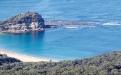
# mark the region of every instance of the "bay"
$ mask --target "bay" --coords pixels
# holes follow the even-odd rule
[[[6,0],[4,1],[0,1],[0,20],[4,20],[12,16],[29,11],[33,11],[37,12],[42,15],[45,20],[54,20],[69,21],[73,21],[96,22],[100,24],[98,25],[91,26],[72,28],[67,28],[63,27],[55,29],[50,29],[43,32],[35,32],[24,34],[0,34],[0,48],[14,52],[30,55],[40,57],[44,57],[56,59],[63,59],[61,60],[70,59],[74,59],[90,57],[101,54],[106,53],[113,52],[111,51],[121,50],[121,39],[120,41],[121,35],[121,21],[120,23],[121,17],[121,13],[120,15],[121,9],[120,0],[115,0],[117,1],[111,0],[106,1],[104,0],[54,0],[29,0],[19,1],[15,0],[9,1],[11,0]]]

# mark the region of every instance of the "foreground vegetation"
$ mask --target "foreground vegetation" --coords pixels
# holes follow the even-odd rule
[[[4,54],[0,54],[0,66],[4,64],[8,64],[18,62],[22,62],[20,60],[10,57],[8,57],[8,56]]]
[[[91,58],[79,59],[71,61],[72,60],[68,61],[53,62],[49,61],[51,62],[21,62],[15,61],[14,63],[10,61],[9,60],[9,64],[8,61],[7,61],[1,64],[0,69],[0,75],[121,75],[121,51],[117,51],[113,52],[109,54],[105,54],[97,56]],[[2,59],[4,59],[3,57]],[[1,59],[0,61],[1,63]],[[2,55],[1,56],[2,58]]]

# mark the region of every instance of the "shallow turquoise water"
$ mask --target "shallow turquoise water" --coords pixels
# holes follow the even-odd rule
[[[63,0],[59,1],[51,0],[30,0],[18,1],[14,0],[10,1],[11,0],[8,0],[4,1],[0,1],[0,10],[1,8],[0,15],[0,20],[4,20],[9,17],[19,13],[23,13],[27,11],[35,11],[41,14],[45,20],[56,20],[77,21],[94,22],[98,22],[99,24],[100,25],[83,27],[71,28],[65,28],[63,27],[55,29],[51,29],[43,32],[35,32],[24,34],[0,34],[0,48],[3,49],[24,54],[35,56],[50,58],[59,59],[75,59],[80,58],[91,57],[100,54],[111,52],[117,50],[121,50],[121,39],[120,41],[121,35],[121,21],[120,23],[121,17],[121,13],[120,15],[121,9],[121,4],[120,6],[121,1],[119,0],[114,1],[114,0],[107,1],[103,0],[76,0]]]
[[[15,52],[21,53],[29,55],[44,57],[48,58],[61,59],[69,59],[82,58],[94,56],[100,54],[111,52],[115,50],[121,50],[121,39],[120,41],[121,33],[121,26],[96,26],[98,27],[86,28],[76,28],[72,29],[60,28],[56,29],[48,30],[44,32],[36,32],[24,34],[1,34],[0,37],[0,46],[1,48]]]

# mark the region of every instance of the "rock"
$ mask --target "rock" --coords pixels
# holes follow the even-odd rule
[[[23,14],[16,15],[6,20],[7,21],[0,22],[0,26],[1,24],[2,26],[0,29],[2,32],[13,33],[24,33],[37,30],[44,30],[44,18],[43,20],[42,16],[35,12],[27,12]]]

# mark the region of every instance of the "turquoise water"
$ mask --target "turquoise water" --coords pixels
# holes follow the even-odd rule
[[[45,20],[52,20],[73,21],[78,21],[91,22],[95,22],[99,23],[99,25],[89,26],[85,26],[74,28],[67,28],[63,27],[55,29],[52,29],[41,32],[35,32],[24,34],[0,34],[0,48],[3,49],[11,51],[20,53],[34,56],[50,58],[57,59],[74,59],[90,57],[101,54],[106,53],[108,53],[117,50],[121,50],[121,39],[120,41],[121,35],[121,21],[120,23],[121,17],[121,13],[120,15],[121,9],[121,1],[119,0],[114,1],[114,0],[107,1],[103,0],[75,0],[47,0],[30,0],[18,1],[14,0],[10,1],[11,0],[7,0],[5,1],[0,1],[0,20],[4,20],[7,18],[16,14],[23,13],[27,11],[35,11],[41,14]]]

